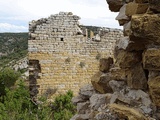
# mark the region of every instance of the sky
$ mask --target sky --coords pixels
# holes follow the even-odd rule
[[[71,12],[75,15],[77,15],[81,17],[80,24],[85,25],[99,26],[103,27],[116,28],[121,28],[115,18],[117,15],[117,13],[112,12],[108,9],[108,5],[105,0],[0,0],[0,32],[28,32],[28,25],[29,21],[41,19],[39,18],[47,18],[52,14],[56,14],[60,12],[60,11],[65,12]]]

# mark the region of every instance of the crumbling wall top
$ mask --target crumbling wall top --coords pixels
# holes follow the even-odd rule
[[[51,15],[50,17],[46,18],[42,18],[38,20],[34,20],[29,23],[29,31],[30,39],[35,40],[33,39],[39,40],[43,40],[43,39],[47,40],[49,39],[56,38],[69,37],[77,35],[81,35],[82,33],[81,29],[79,27],[79,21],[80,17],[76,15],[72,15],[74,14],[71,12],[59,12],[59,14]]]

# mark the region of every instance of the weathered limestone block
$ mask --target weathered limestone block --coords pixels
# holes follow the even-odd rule
[[[95,90],[92,85],[88,84],[86,85],[81,88],[80,87],[79,93],[83,98],[84,99],[89,99],[95,92]]]
[[[116,58],[116,64],[120,66],[119,67],[123,69],[127,68],[131,68],[132,67],[137,63],[141,61],[141,57],[142,55],[141,54],[143,53],[139,52],[129,52],[124,50],[120,50],[119,49],[118,54]]]
[[[127,81],[128,86],[131,88],[135,89],[139,89],[146,90],[147,88],[147,79],[144,71],[142,67],[141,63],[137,63],[139,64],[135,64],[128,72]]]
[[[114,12],[119,12],[120,8],[123,6],[124,2],[121,1],[123,0],[106,0],[109,6],[109,9]]]
[[[100,71],[105,73],[109,71],[110,68],[113,63],[113,58],[109,57],[110,58],[104,58],[100,59],[100,63],[99,68]]]
[[[125,81],[120,81],[113,80],[109,81],[109,84],[113,91],[114,92],[122,90],[124,87],[125,85],[126,87],[126,85]]]
[[[91,96],[90,99],[90,105],[93,110],[98,110],[99,106],[100,108],[102,104],[104,107],[104,105],[109,103],[110,102],[111,94],[95,94]]]
[[[120,26],[125,24],[126,23],[130,21],[130,18],[128,16],[127,17],[125,13],[126,9],[126,4],[124,4],[120,9],[120,11],[117,17],[116,18],[117,21],[118,19],[119,23]]]
[[[138,44],[138,43],[142,45],[146,45],[145,46],[149,45],[153,44],[151,45],[157,44],[155,45],[159,44],[158,45],[160,44],[160,33],[159,35],[160,31],[159,27],[160,25],[160,16],[157,14],[145,14],[141,15],[139,14],[135,14],[137,15],[133,15],[131,21],[131,29],[132,33],[130,37],[130,40],[134,42],[137,42],[137,46]]]
[[[89,108],[90,102],[88,100],[87,102],[79,103],[77,105],[77,110],[78,114],[85,114]]]
[[[156,76],[158,77],[153,78],[148,81],[148,83],[150,94],[155,105],[160,107],[160,76]]]
[[[112,90],[110,86],[109,87],[110,75],[106,73],[106,74],[101,73],[103,72],[99,72],[97,73],[91,78],[91,82],[95,90],[96,89],[98,92],[103,93],[108,93],[112,92]]]
[[[74,105],[77,105],[77,103],[85,102],[86,101],[84,97],[81,95],[79,95],[74,97],[73,96],[72,100],[71,100]]]
[[[123,85],[123,89],[119,89],[119,92],[117,88],[116,93],[115,91],[113,95],[112,93],[112,97],[110,101],[111,105],[113,103],[118,103],[116,102],[121,101],[121,103],[127,104],[134,107],[145,106],[150,109],[149,113],[150,112],[152,111],[150,107],[151,107],[152,103],[150,98],[148,94],[141,90],[136,90],[130,89],[125,86],[125,88]]]
[[[118,40],[115,46],[115,51],[114,52],[115,56],[114,57],[116,58],[118,54],[119,50],[124,49],[122,50],[127,50],[128,47],[130,43],[129,38],[128,36],[124,36],[126,37],[121,37],[123,38],[119,39],[119,42]]]
[[[141,112],[133,108],[124,106],[125,105],[114,104],[110,104],[109,106],[110,110],[114,111],[115,112],[119,115],[119,118],[121,118],[129,120],[148,120]]]
[[[127,70],[126,69],[122,69],[118,67],[113,67],[115,68],[111,68],[110,71],[110,76],[111,80],[121,80],[126,81],[127,77],[126,79]]]
[[[126,5],[126,9],[125,13],[127,16],[131,16],[135,14],[142,14],[146,13],[147,10],[149,6],[149,4],[140,4],[133,2],[131,2]]]
[[[143,53],[143,66],[145,69],[152,70],[159,70],[160,72],[160,49],[152,48],[148,49]]]
[[[150,8],[150,10],[156,13],[158,12],[159,14],[160,10],[160,1],[158,0],[149,0]]]

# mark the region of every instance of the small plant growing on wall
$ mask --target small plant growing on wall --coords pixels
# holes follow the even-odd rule
[[[82,69],[85,65],[85,63],[84,62],[80,62],[80,64],[79,64]]]
[[[72,60],[68,57],[69,58],[65,59],[65,63],[70,63],[71,61]]]
[[[96,59],[99,60],[100,60],[101,56],[101,54],[99,52],[96,56]]]

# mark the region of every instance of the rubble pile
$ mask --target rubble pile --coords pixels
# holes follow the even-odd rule
[[[87,85],[80,89],[79,95],[72,99],[73,103],[77,105],[77,114],[70,120],[160,120],[160,55],[160,1],[156,0],[106,0],[109,5],[109,9],[114,12],[120,12],[116,18],[120,25],[124,27],[124,37],[120,39],[117,43],[115,47],[114,54],[116,61],[114,62],[109,58],[104,58],[100,60],[100,67],[99,72],[94,75],[91,79],[92,85]]]

